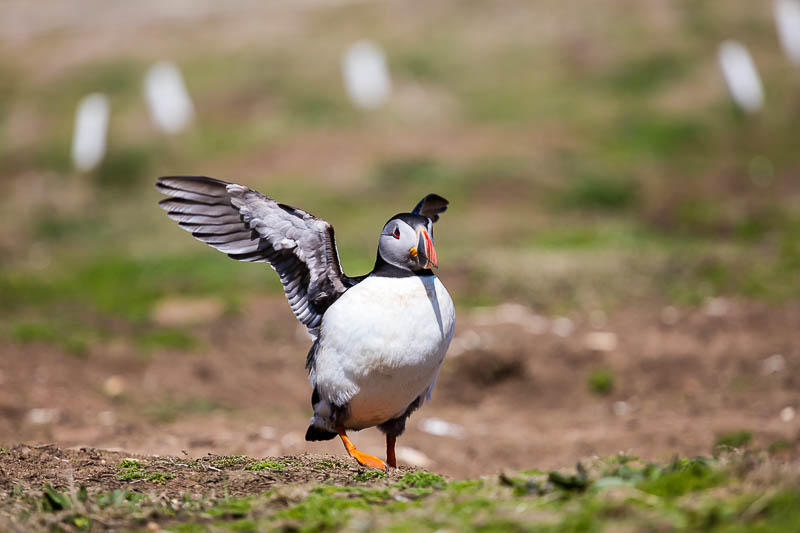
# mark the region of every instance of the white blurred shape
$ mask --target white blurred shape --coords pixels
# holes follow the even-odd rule
[[[100,424],[104,426],[111,426],[114,424],[115,418],[113,411],[102,411],[97,414],[97,419]]]
[[[588,333],[585,338],[584,343],[587,348],[594,351],[605,352],[614,351],[618,345],[618,340],[616,334],[612,332],[596,331]]]
[[[780,417],[783,422],[790,422],[795,418],[796,414],[796,410],[791,406],[787,406],[782,409],[780,413]]]
[[[163,61],[151,66],[146,73],[144,87],[146,99],[152,120],[161,130],[169,134],[174,134],[186,128],[192,120],[194,115],[194,108],[179,68],[173,62]]]
[[[79,171],[88,171],[96,167],[102,160],[106,151],[106,142],[110,110],[110,105],[106,96],[99,93],[91,93],[83,98],[79,103],[77,108],[73,136],[71,154],[74,165]]]
[[[773,354],[762,361],[762,375],[769,375],[782,372],[784,371],[786,366],[784,357],[780,354]]]
[[[729,304],[727,300],[720,297],[708,298],[705,305],[705,313],[709,316],[716,317],[720,317],[724,316],[728,313],[729,309]]]
[[[575,328],[573,321],[571,319],[564,317],[558,317],[553,320],[552,325],[552,332],[556,335],[560,337],[567,337],[571,335]]]
[[[289,432],[282,436],[281,441],[281,445],[286,448],[291,448],[296,446],[302,442],[302,440],[299,434],[295,432]]]
[[[785,53],[790,60],[800,67],[800,3],[796,0],[776,0],[774,4],[774,14],[778,35],[782,46]]]
[[[27,418],[30,423],[36,425],[42,425],[54,422],[58,416],[58,409],[52,408],[34,408],[29,411]]]
[[[666,325],[675,325],[678,321],[680,317],[679,311],[673,306],[666,306],[661,310],[660,317],[662,322]]]
[[[371,42],[362,40],[351,45],[345,53],[342,59],[342,72],[347,93],[354,105],[366,109],[374,109],[380,107],[387,99],[391,91],[391,81],[384,53],[377,45]]]
[[[277,431],[273,427],[267,426],[262,426],[258,432],[259,437],[266,440],[270,440],[274,439],[277,435]]]
[[[466,431],[462,426],[437,418],[427,418],[420,421],[419,428],[423,431],[432,435],[439,436],[447,436],[460,439],[466,437]]]
[[[613,404],[613,411],[616,416],[620,417],[624,417],[630,414],[632,411],[631,405],[624,401],[618,401]]]
[[[762,83],[751,56],[747,49],[741,44],[732,40],[726,40],[720,45],[718,59],[722,73],[732,98],[736,104],[746,112],[754,113],[761,109],[764,99]]]
[[[108,396],[114,398],[121,396],[126,390],[126,383],[124,377],[117,375],[112,375],[103,382],[103,392]]]
[[[430,465],[432,461],[422,452],[410,447],[402,446],[398,446],[396,449],[396,458],[402,462],[412,465],[422,467],[426,467]]]

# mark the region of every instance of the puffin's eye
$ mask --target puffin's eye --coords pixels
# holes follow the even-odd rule
[[[399,239],[400,237],[400,233],[399,226],[396,226],[392,235],[393,235],[394,238]]]

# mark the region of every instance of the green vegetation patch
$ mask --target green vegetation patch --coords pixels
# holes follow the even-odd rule
[[[400,481],[401,484],[408,487],[419,488],[433,488],[442,489],[446,484],[445,480],[442,476],[428,472],[411,472],[403,476]]]
[[[354,511],[368,511],[376,505],[384,504],[391,500],[391,493],[387,490],[331,486],[322,486],[313,488],[308,497],[288,509],[277,514],[277,517],[287,519],[295,524],[299,531],[321,531],[339,528],[348,523]]]
[[[753,434],[750,430],[744,429],[743,429],[732,432],[723,434],[718,437],[715,443],[715,447],[720,448],[720,447],[727,448],[741,448],[750,444],[753,439]]]
[[[649,93],[667,84],[679,81],[687,71],[687,57],[682,57],[675,54],[662,52],[663,53],[651,53],[642,58],[637,58],[626,62],[611,71],[603,80],[611,90],[636,95]]]
[[[227,468],[244,465],[250,462],[250,460],[247,456],[239,455],[231,455],[229,456],[222,456],[218,458],[214,459],[213,464],[216,467],[223,468]]]
[[[243,468],[246,470],[255,470],[253,471],[267,470],[275,472],[280,472],[284,471],[284,464],[280,462],[276,461],[267,460],[263,460],[248,465]]]
[[[653,466],[649,466],[641,473],[644,477],[636,486],[641,490],[665,498],[675,498],[690,492],[708,489],[719,485],[727,478],[726,474],[713,467],[711,461],[702,458],[677,460],[665,468],[660,468]]]
[[[379,470],[366,470],[368,471],[360,472],[356,473],[353,477],[354,481],[362,482],[366,482],[380,479],[384,479],[388,477],[386,473]]]
[[[587,385],[590,392],[600,395],[607,395],[612,393],[615,385],[615,378],[613,372],[608,369],[602,368],[591,371],[587,378]]]
[[[171,349],[184,351],[194,349],[199,345],[199,341],[187,331],[176,328],[160,328],[145,332],[138,336],[137,341],[142,350],[149,351],[159,349]]]
[[[175,476],[171,473],[158,471],[150,472],[143,471],[143,466],[140,461],[133,459],[124,459],[119,463],[116,478],[121,481],[129,481],[142,479],[162,485]]]
[[[633,456],[621,455],[579,463],[574,470],[545,472],[537,468],[484,479],[447,482],[441,476],[427,472],[407,472],[396,483],[382,476],[369,476],[372,486],[316,484],[304,485],[277,485],[269,491],[218,497],[214,489],[206,494],[161,494],[157,491],[95,491],[81,487],[73,491],[44,484],[41,490],[14,488],[0,504],[0,529],[6,516],[14,516],[17,524],[31,530],[44,521],[63,530],[86,529],[111,522],[121,529],[137,529],[145,519],[168,531],[204,531],[210,529],[240,531],[282,530],[305,531],[358,530],[405,532],[443,530],[476,532],[485,531],[589,532],[594,531],[704,531],[712,533],[747,531],[794,532],[800,516],[800,488],[790,471],[765,455],[734,453],[715,458],[678,458],[666,464],[646,462]],[[116,465],[120,481],[146,481],[163,484],[169,477],[150,470],[146,461],[125,458]],[[242,456],[219,457],[220,465],[257,464]]]
[[[617,211],[626,209],[634,205],[638,199],[638,189],[635,181],[614,177],[608,177],[597,175],[584,175],[573,178],[568,189],[557,197],[557,204],[561,206],[579,209],[594,209],[610,211]]]
[[[48,342],[57,338],[57,331],[54,325],[48,322],[19,322],[12,325],[10,331],[10,336],[15,342],[26,343],[41,341]]]

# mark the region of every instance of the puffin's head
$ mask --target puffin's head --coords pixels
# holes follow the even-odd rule
[[[439,267],[433,241],[433,225],[432,220],[424,216],[407,213],[394,215],[386,224],[380,234],[378,252],[387,263],[403,269],[414,271]]]

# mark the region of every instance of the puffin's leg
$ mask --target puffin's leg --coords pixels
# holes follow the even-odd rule
[[[386,444],[387,462],[389,466],[393,468],[397,468],[396,458],[395,454],[395,450],[396,436],[387,434],[386,437]]]
[[[341,426],[336,429],[349,455],[357,460],[360,465],[371,468],[383,470],[388,472],[388,466],[383,461],[376,457],[357,450],[355,446],[346,434],[344,427]]]

